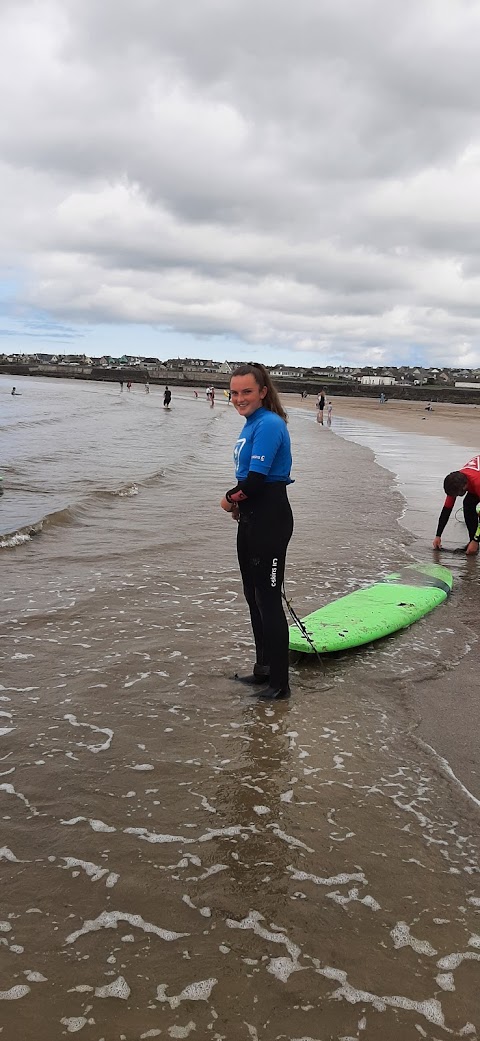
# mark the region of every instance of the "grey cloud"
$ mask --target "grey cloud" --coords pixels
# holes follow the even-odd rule
[[[339,350],[353,358],[370,349],[405,350],[408,342],[460,350],[460,339],[467,336],[480,363],[476,220],[480,150],[477,111],[480,82],[480,11],[470,2],[367,0],[264,0],[186,0],[180,5],[161,5],[155,0],[113,0],[46,0],[41,4],[20,0],[3,4],[0,16],[0,88],[9,105],[9,119],[1,123],[0,209],[4,261],[25,268],[25,287],[18,302],[41,308],[62,321],[157,323],[203,336],[224,334],[296,347],[309,340],[317,351]]]

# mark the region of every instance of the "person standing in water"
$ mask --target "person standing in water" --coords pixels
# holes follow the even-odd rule
[[[317,422],[323,425],[324,412],[325,404],[325,393],[323,389],[318,395],[317,406]]]
[[[165,409],[169,409],[172,395],[168,385],[166,385],[165,388],[164,394],[163,405]]]
[[[239,681],[253,687],[253,693],[266,700],[275,700],[289,697],[289,639],[288,626],[282,604],[282,589],[287,548],[293,531],[293,517],[286,490],[292,465],[290,439],[287,427],[287,417],[271,379],[264,367],[256,363],[238,365],[233,374],[230,383],[232,403],[246,421],[234,448],[234,459],[237,484],[227,492],[221,502],[222,508],[238,520],[237,550],[245,597],[249,607],[256,652],[256,661],[250,674],[234,677]]]
[[[327,426],[331,428],[332,418],[333,406],[331,401],[328,402],[327,411]]]

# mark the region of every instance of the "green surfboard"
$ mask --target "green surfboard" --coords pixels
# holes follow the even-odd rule
[[[405,567],[375,584],[342,597],[307,615],[302,622],[312,642],[313,648],[296,624],[289,627],[289,650],[309,654],[335,652],[369,643],[409,626],[442,603],[452,589],[453,579],[449,570],[441,565],[417,565]]]

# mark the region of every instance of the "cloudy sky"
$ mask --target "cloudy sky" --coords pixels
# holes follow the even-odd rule
[[[476,0],[181,0],[3,0],[0,9],[0,333],[0,353],[44,351],[256,359],[297,364],[480,364],[480,6]]]

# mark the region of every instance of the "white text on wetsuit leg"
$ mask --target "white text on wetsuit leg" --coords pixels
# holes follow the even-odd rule
[[[272,567],[270,579],[273,589],[276,585],[277,570],[278,562],[278,558],[273,558],[272,563]]]

